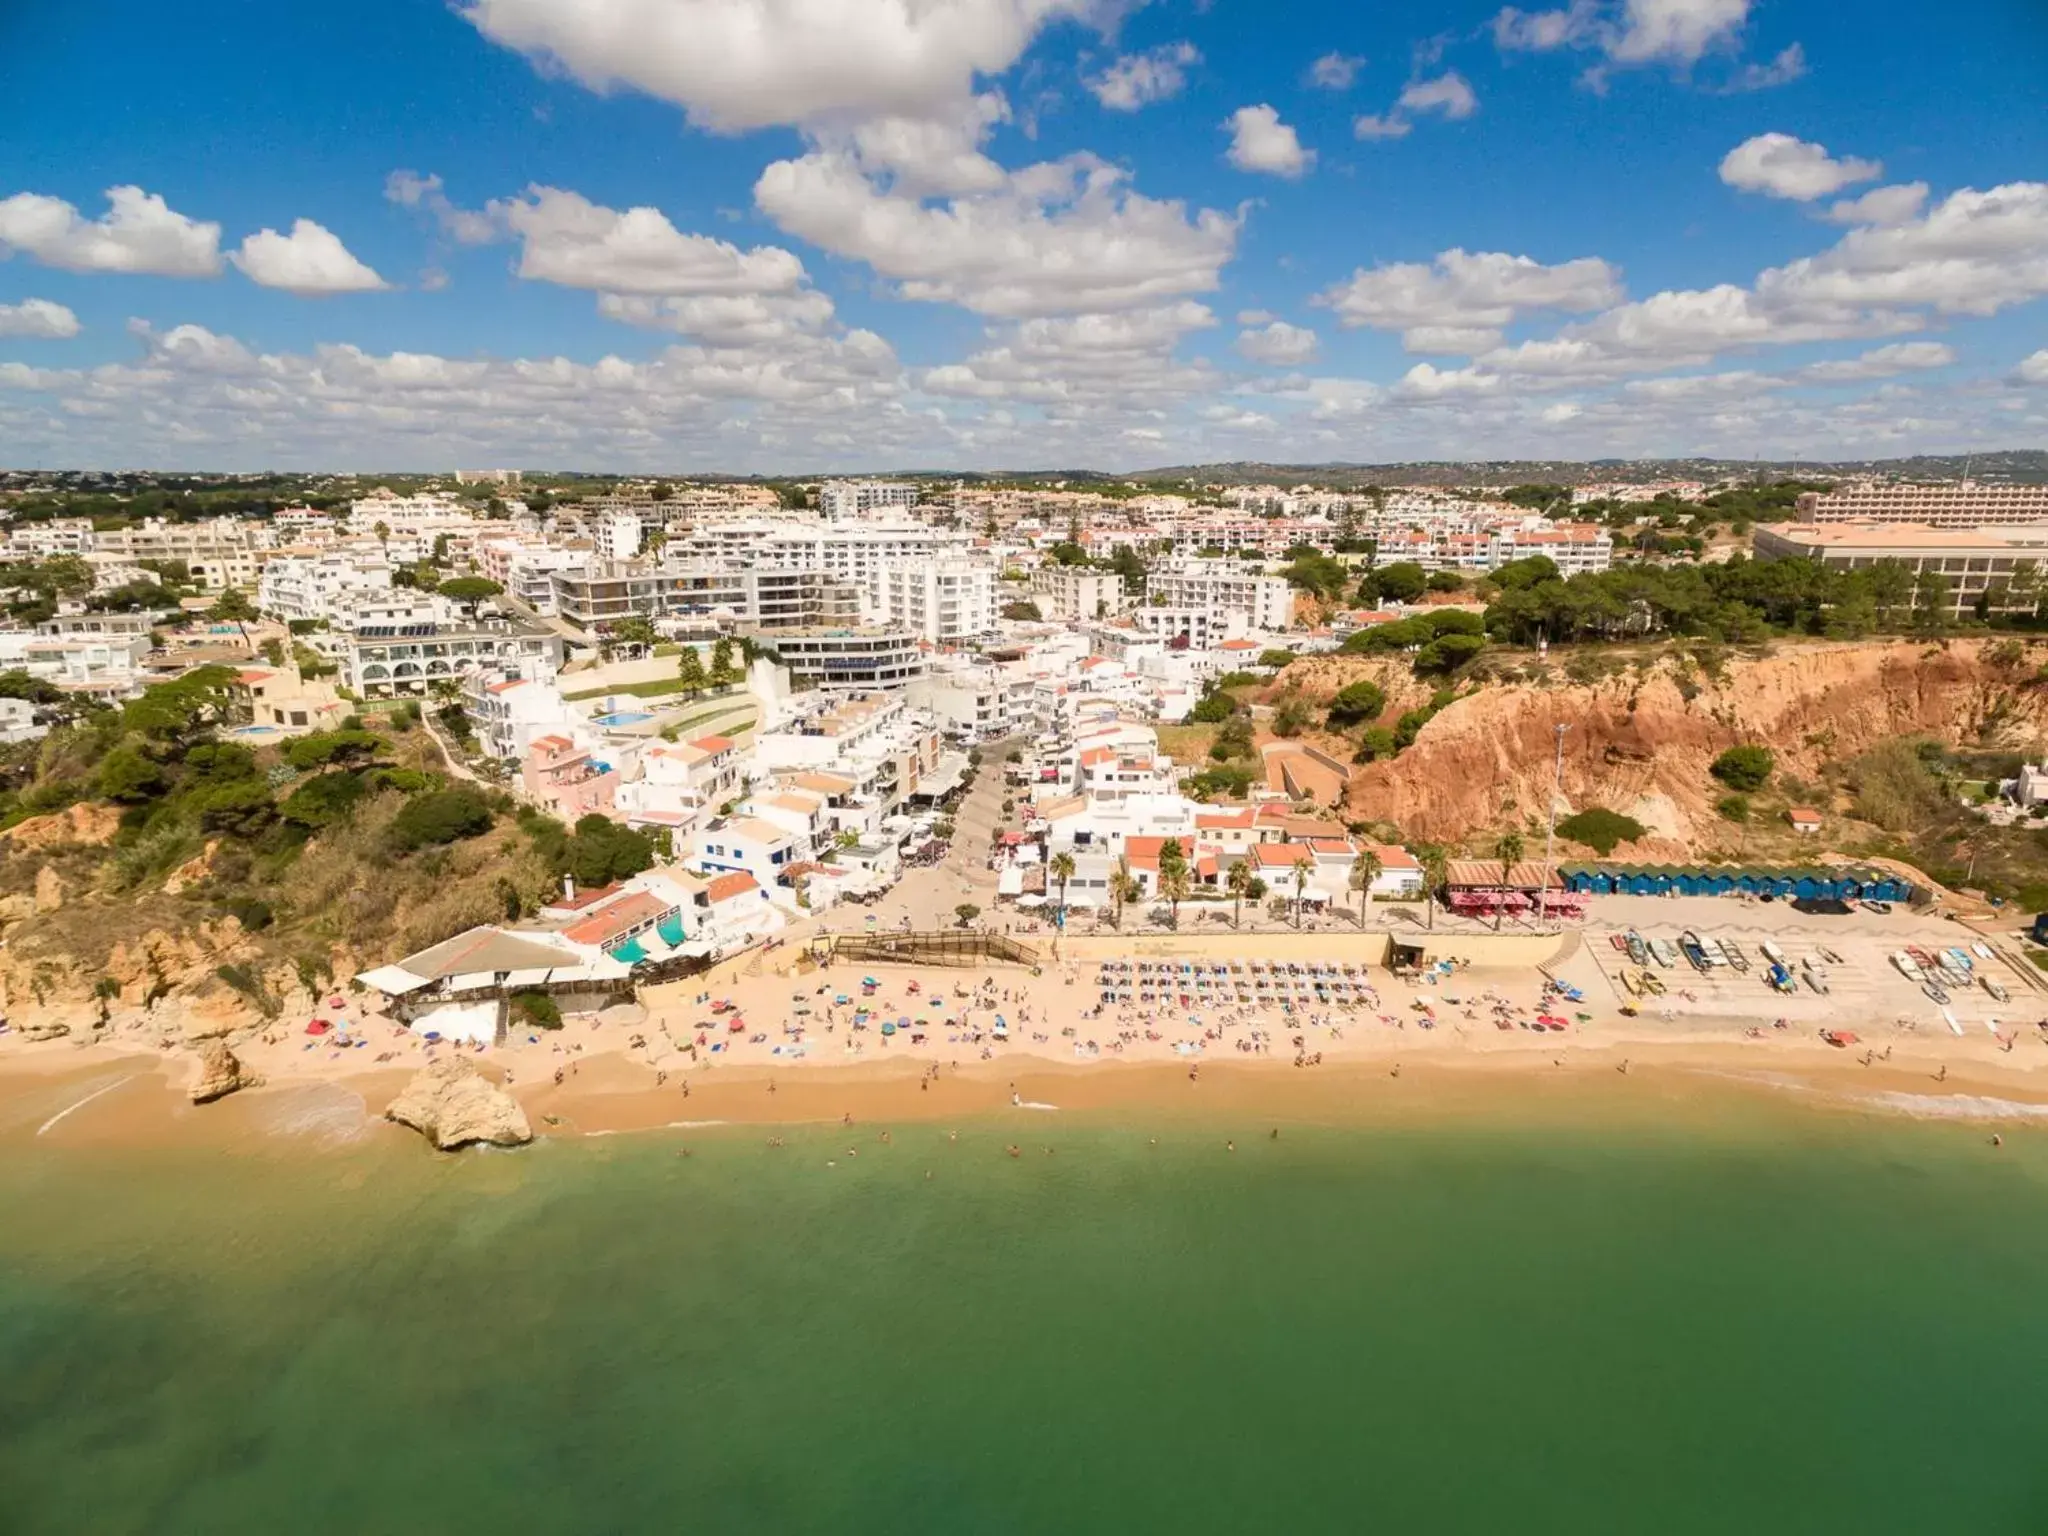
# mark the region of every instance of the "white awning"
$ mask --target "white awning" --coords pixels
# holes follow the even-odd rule
[[[543,985],[547,983],[551,975],[556,974],[557,968],[539,968],[510,971],[506,974],[505,985],[514,987]]]
[[[403,996],[430,985],[431,979],[417,976],[396,965],[388,965],[357,974],[353,979],[355,983],[390,996]]]
[[[495,999],[478,1002],[447,1005],[431,1009],[413,1020],[409,1026],[417,1035],[437,1034],[444,1039],[494,1045],[497,1037],[500,1005]]]
[[[458,973],[448,978],[449,990],[454,991],[473,990],[490,988],[497,984],[497,972],[473,972],[471,973]]]
[[[1024,885],[1023,869],[1012,866],[999,871],[998,894],[1013,896],[1022,893]]]

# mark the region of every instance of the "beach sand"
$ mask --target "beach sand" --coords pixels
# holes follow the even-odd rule
[[[1962,1000],[1959,1036],[1883,965],[1893,933],[1867,941],[1832,929],[1827,940],[1845,954],[1830,995],[1777,996],[1753,978],[1670,976],[1670,994],[1626,1017],[1603,936],[1527,936],[1516,964],[1461,968],[1423,985],[1358,962],[1361,939],[1306,935],[1105,938],[1075,942],[1043,969],[812,965],[792,947],[755,954],[691,980],[643,989],[634,1023],[575,1016],[558,1031],[519,1030],[473,1059],[521,1100],[539,1136],[601,1135],[720,1125],[882,1124],[993,1115],[1015,1118],[1020,1141],[1062,1116],[1121,1117],[1136,1124],[1189,1115],[1249,1125],[1383,1121],[1559,1104],[1682,1102],[1710,1083],[1805,1097],[1817,1105],[2019,1122],[2048,1111],[2048,1030],[1989,1018],[1990,997]],[[430,1043],[353,1001],[338,1013],[360,1046],[344,1049],[287,1019],[234,1047],[260,1084],[207,1107],[186,1101],[190,1053],[118,1038],[93,1044],[0,1037],[0,1140],[22,1134],[61,1144],[142,1143],[169,1138],[316,1144],[384,1133],[381,1111],[415,1070],[457,1046]],[[1283,966],[1315,953],[1353,969],[1374,992],[1351,1009],[1307,1000],[1289,1012],[1234,1001],[1255,955]],[[1101,964],[1240,964],[1225,1004],[1176,979],[1171,1002],[1101,1004]],[[1545,974],[1581,989],[1583,1002],[1543,1001]],[[1822,1029],[1854,1030],[1858,1043],[1845,1049],[1823,1043]],[[2048,1010],[2029,995],[2004,1008],[2018,1018]],[[1531,1027],[1541,1014],[1567,1021],[1562,1031]],[[883,1020],[912,1022],[885,1036]]]

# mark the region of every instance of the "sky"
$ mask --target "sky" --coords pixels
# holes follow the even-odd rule
[[[342,6],[236,0],[4,0],[0,12],[0,465],[57,468],[426,470],[513,467],[707,474],[1070,468],[1123,472],[1176,463],[1717,457],[1842,458],[2048,446],[2048,14],[2041,0],[1563,0],[1563,8],[1210,0],[361,0]]]

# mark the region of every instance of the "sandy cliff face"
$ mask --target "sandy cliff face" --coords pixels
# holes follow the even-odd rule
[[[1674,672],[1670,664],[1589,684],[1491,686],[1442,710],[1399,758],[1358,768],[1346,803],[1351,814],[1395,821],[1412,837],[1447,840],[1545,814],[1551,790],[1556,724],[1566,723],[1560,814],[1595,804],[1633,815],[1655,834],[1632,851],[1640,855],[1682,854],[1715,818],[1714,803],[1726,791],[1708,775],[1712,759],[1728,746],[1751,741],[1772,747],[1782,768],[1802,777],[1890,738],[1925,734],[1945,740],[2034,750],[2048,725],[2048,690],[2029,683],[2048,649],[2036,645],[2014,666],[1995,642],[1967,641],[1942,646],[1905,642],[1789,647],[1765,659],[1730,661],[1718,677]]]

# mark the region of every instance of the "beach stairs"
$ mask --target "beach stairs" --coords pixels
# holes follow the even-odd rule
[[[812,939],[808,954],[819,963],[904,964],[971,967],[1002,963],[1037,970],[1043,963],[1038,950],[1005,935],[976,931],[938,931],[928,932],[822,935]]]

